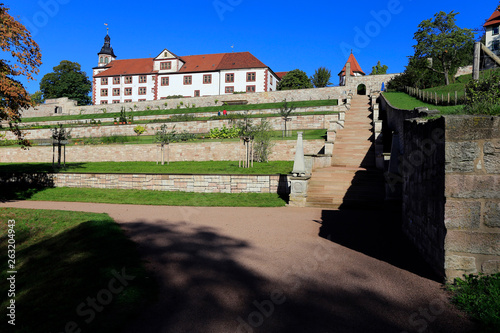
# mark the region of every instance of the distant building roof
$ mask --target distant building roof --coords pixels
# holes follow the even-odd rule
[[[202,72],[237,69],[252,68],[266,68],[268,67],[249,52],[239,52],[237,53],[225,53],[200,55],[182,56],[178,58],[184,63],[177,73]],[[114,60],[106,66],[102,68],[108,68],[95,77],[104,76],[127,75],[155,73],[154,66],[154,58],[147,58],[143,59]]]
[[[353,54],[351,53],[346,63],[346,64],[349,63],[351,64],[351,71],[350,75],[353,76],[354,76],[355,73],[360,73],[358,74],[366,75],[361,68],[359,64]],[[342,70],[339,74],[339,76],[345,76],[346,66],[347,65],[345,65]]]
[[[276,72],[275,74],[277,75],[280,80],[289,72]]]
[[[496,25],[500,24],[500,7],[497,8],[497,9],[490,17],[486,22],[483,27],[487,27]]]

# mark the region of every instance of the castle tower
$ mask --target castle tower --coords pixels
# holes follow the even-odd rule
[[[112,61],[116,59],[116,57],[110,44],[110,39],[109,34],[107,34],[104,39],[104,44],[99,53],[98,54],[98,67],[102,67],[105,66]]]

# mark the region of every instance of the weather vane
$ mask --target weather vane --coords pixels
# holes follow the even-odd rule
[[[104,26],[105,24],[107,31],[108,36],[109,34],[109,28],[107,23],[104,23]]]

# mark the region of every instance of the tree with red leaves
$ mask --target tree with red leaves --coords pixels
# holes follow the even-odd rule
[[[18,127],[23,109],[27,109],[34,105],[29,94],[24,87],[16,78],[23,76],[30,80],[34,80],[33,76],[40,72],[38,68],[41,64],[41,55],[39,47],[36,42],[32,40],[30,32],[20,23],[8,13],[9,9],[2,3],[0,3],[0,46],[4,54],[10,54],[10,59],[0,59],[0,121],[8,121],[10,128],[23,146],[29,146],[29,142],[23,136]]]

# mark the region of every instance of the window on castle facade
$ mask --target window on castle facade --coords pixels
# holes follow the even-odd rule
[[[138,94],[141,95],[146,95],[147,88],[145,87],[139,87],[139,91]]]
[[[498,35],[500,32],[500,26],[495,26],[497,27],[493,27],[493,35]]]
[[[500,50],[500,41],[498,40],[494,40],[496,41],[493,41],[492,45],[492,49],[493,51],[497,51]]]
[[[120,77],[114,77],[113,80],[113,84],[120,84]]]
[[[108,96],[108,89],[101,89],[101,96]]]
[[[119,96],[120,94],[120,88],[113,88],[113,96]]]
[[[102,100],[100,104],[108,104],[108,101],[106,100]]]
[[[126,76],[125,79],[125,84],[131,84],[133,79],[132,80],[132,76]]]
[[[101,85],[107,85],[108,83],[108,78],[101,78]]]
[[[256,89],[255,85],[248,85],[250,86],[246,86],[246,91],[247,93],[251,93],[257,91],[254,89]]]
[[[247,75],[247,82],[255,82],[256,80],[256,73],[254,72],[248,72]]]
[[[160,69],[162,70],[166,70],[171,69],[171,63],[170,61],[168,62],[161,62],[160,65]]]
[[[124,94],[128,96],[128,95],[132,95],[132,88],[125,88],[124,90]]]
[[[226,83],[233,82],[234,82],[234,73],[227,73],[225,76],[225,81]]]
[[[117,104],[120,103],[120,100],[113,100],[112,102],[113,104]]]
[[[195,90],[194,93],[194,97],[200,97],[200,90]]]
[[[169,77],[162,77],[161,80],[161,85],[164,86],[168,86],[169,84]]]
[[[210,74],[206,74],[208,75],[203,75],[203,83],[206,84],[211,84],[212,82],[212,75]]]
[[[233,93],[234,91],[234,87],[232,86],[228,86],[226,87],[225,88],[225,93]]]
[[[143,75],[141,76],[139,76],[139,83],[146,83],[147,81],[147,76]]]
[[[184,77],[184,85],[188,85],[192,84],[192,77],[191,75],[187,75],[185,76]]]

